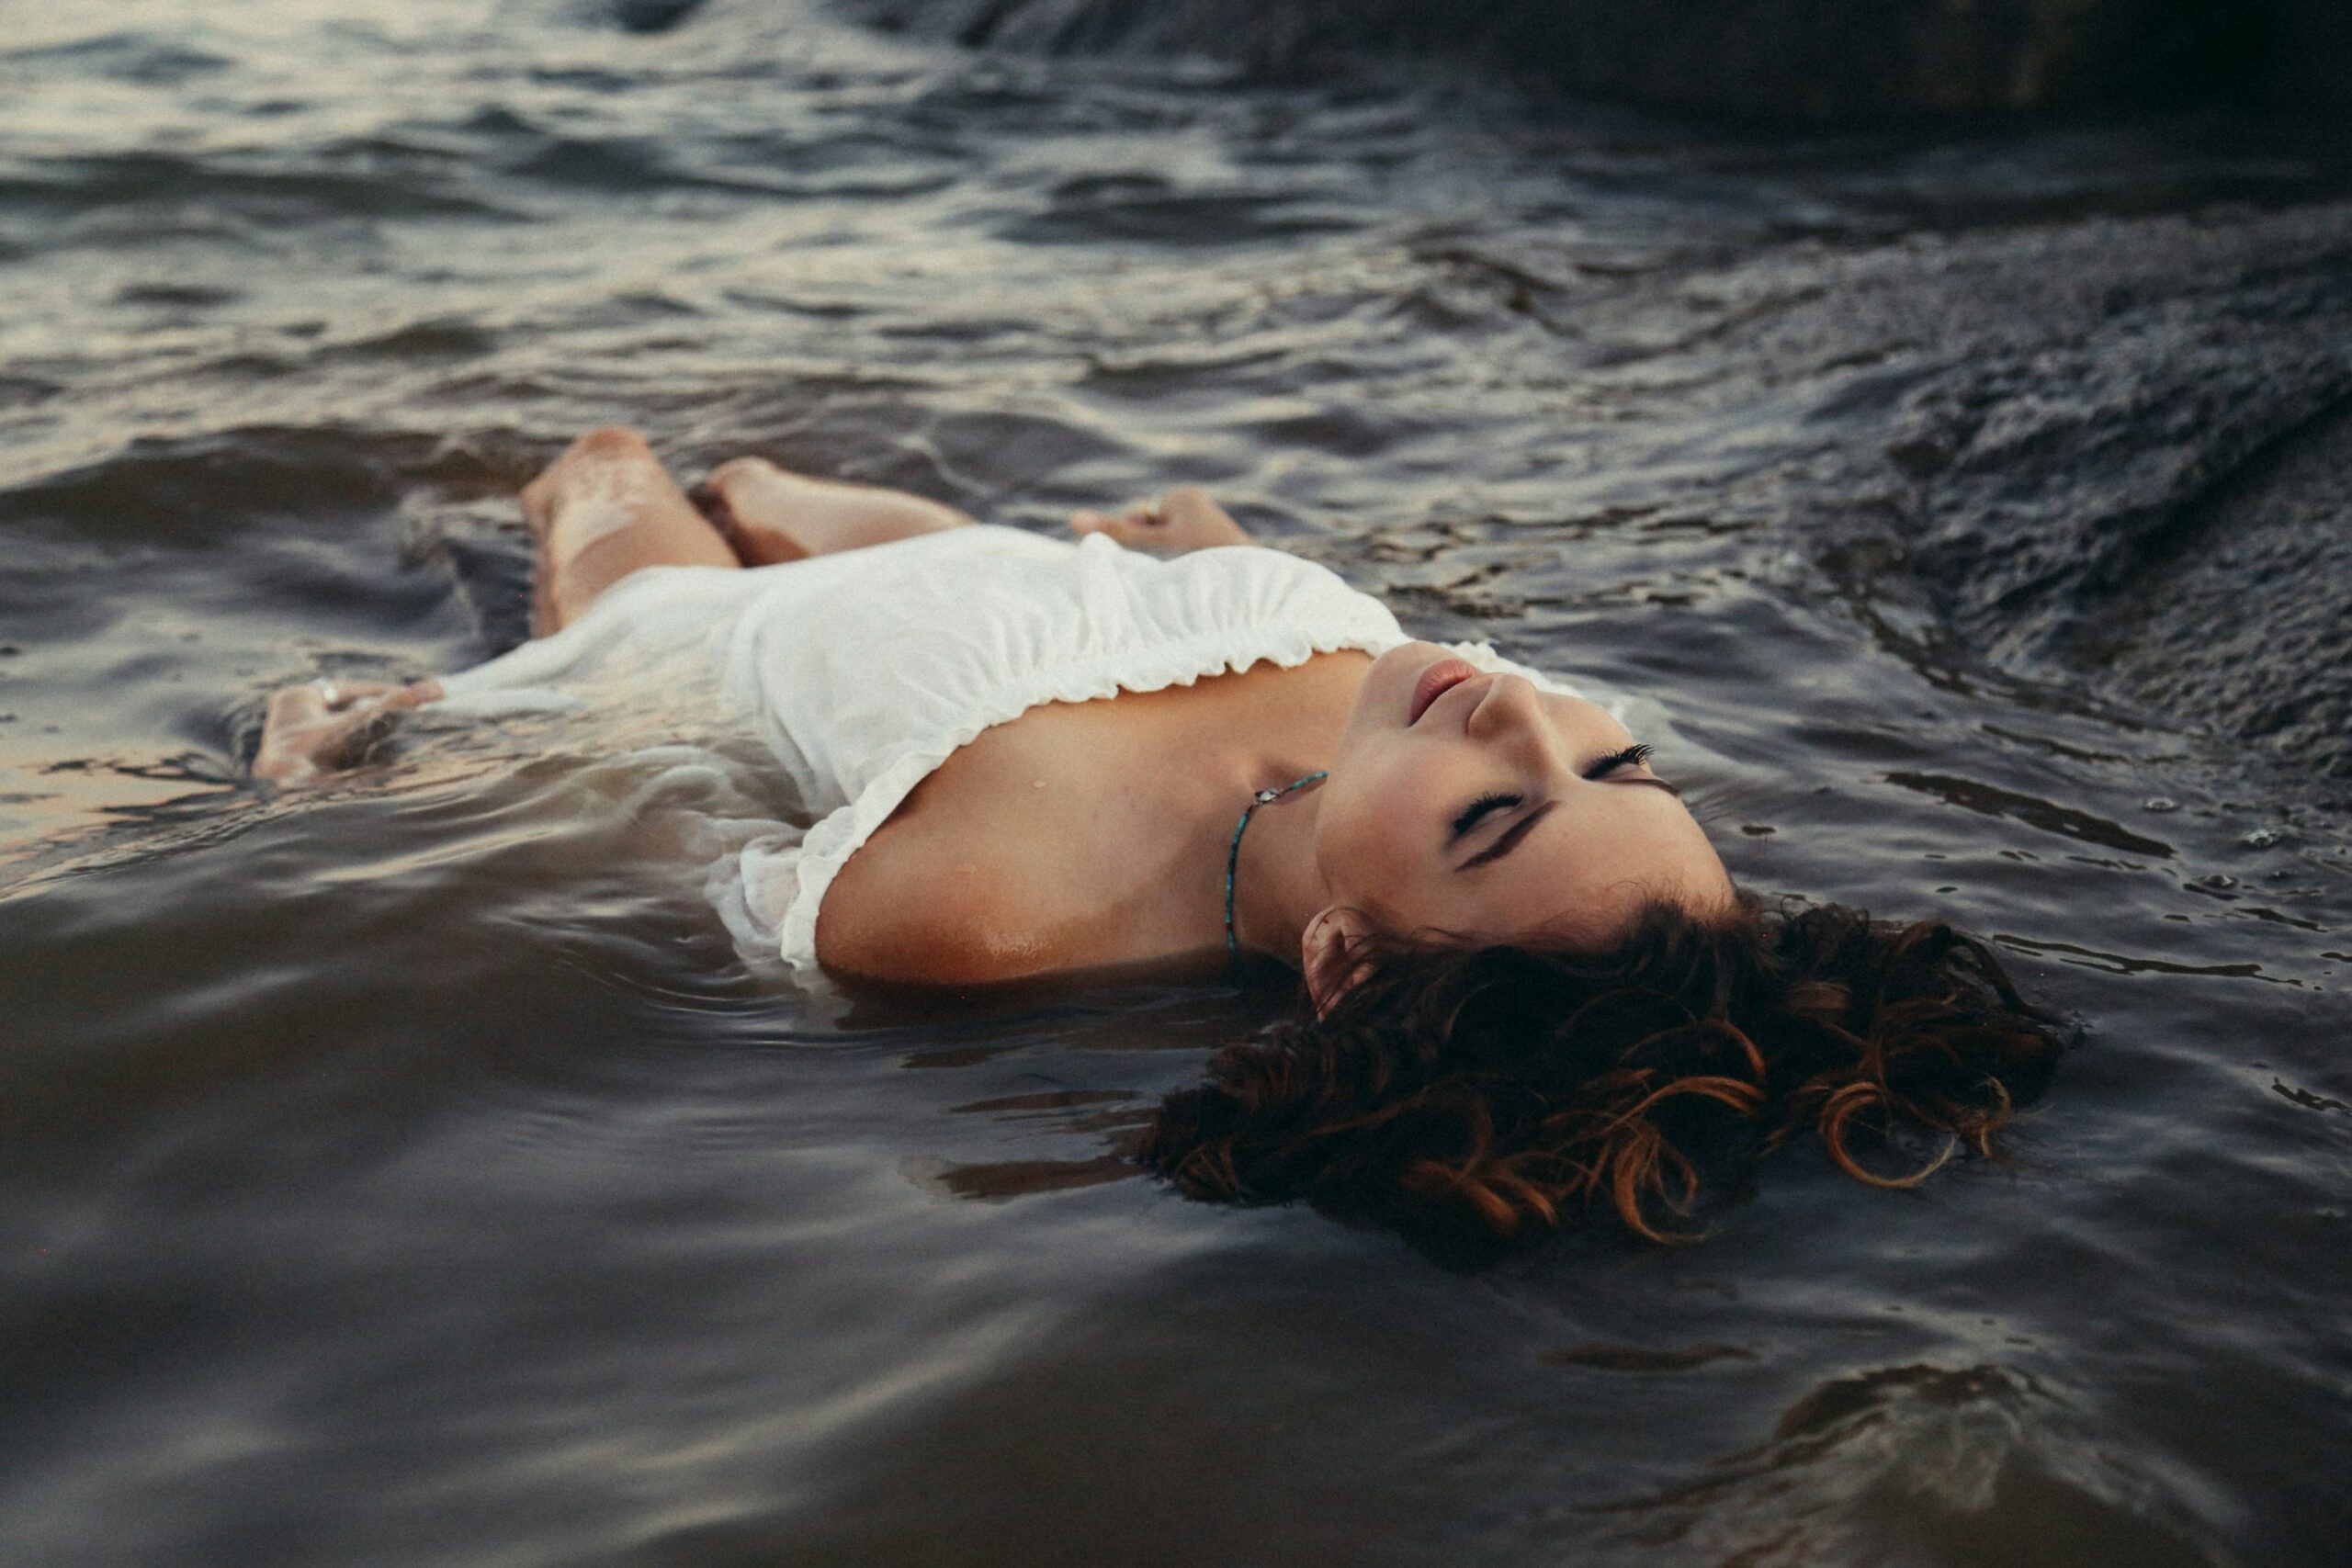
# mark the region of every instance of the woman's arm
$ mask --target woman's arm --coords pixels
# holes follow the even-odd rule
[[[1250,544],[1255,542],[1221,506],[1197,487],[1182,487],[1155,501],[1138,502],[1113,514],[1081,509],[1071,517],[1070,525],[1078,535],[1104,534],[1127,547],[1176,555],[1216,547]]]

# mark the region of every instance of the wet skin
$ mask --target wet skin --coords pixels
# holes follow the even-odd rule
[[[1635,739],[1597,704],[1541,691],[1521,675],[1480,673],[1431,644],[1409,643],[1380,656],[1332,652],[1289,669],[1266,665],[1159,692],[1037,707],[984,732],[941,764],[847,863],[826,897],[816,936],[820,961],[846,973],[915,984],[964,984],[1172,959],[1224,959],[1224,869],[1238,811],[1252,791],[1327,769],[1331,777],[1255,814],[1236,880],[1235,928],[1244,946],[1305,970],[1317,994],[1333,995],[1346,977],[1333,964],[1355,939],[1376,932],[1431,941],[1600,943],[1651,898],[1708,909],[1729,900],[1729,883],[1702,831],[1633,748]],[[913,496],[808,479],[752,458],[722,466],[701,494],[726,520],[724,536],[702,518],[635,433],[605,429],[582,437],[524,493],[540,548],[538,604],[545,629],[570,623],[610,583],[644,565],[781,562],[963,525],[962,515]],[[1167,554],[1250,544],[1248,536],[1204,492],[1185,489],[1116,513],[1080,513],[1073,528]],[[315,731],[273,722],[256,773],[296,784],[331,764],[337,733],[415,697],[385,694],[322,716]]]
[[[1222,962],[1222,873],[1238,807],[1251,791],[1328,768],[1330,779],[1258,811],[1244,840],[1237,883],[1237,928],[1244,945],[1306,971],[1317,994],[1337,995],[1351,972],[1340,961],[1352,942],[1375,932],[1436,942],[1600,944],[1654,898],[1705,911],[1729,903],[1731,885],[1703,831],[1646,761],[1626,755],[1634,739],[1608,712],[1583,699],[1541,693],[1522,676],[1481,674],[1451,687],[1417,717],[1410,710],[1420,675],[1452,656],[1418,642],[1368,661],[1362,654],[1328,654],[1293,671],[1263,667],[1159,693],[1038,708],[982,735],[944,764],[843,869],[817,930],[820,957],[831,967],[898,980],[964,982],[1191,956]]]

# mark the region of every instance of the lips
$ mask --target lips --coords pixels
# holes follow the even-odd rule
[[[1429,707],[1447,690],[1481,673],[1475,666],[1458,658],[1441,659],[1427,668],[1419,678],[1413,692],[1408,711],[1408,727],[1417,723]]]

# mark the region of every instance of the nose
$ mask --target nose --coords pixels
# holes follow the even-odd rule
[[[1498,744],[1530,744],[1540,748],[1548,743],[1551,735],[1539,692],[1529,679],[1512,672],[1498,673],[1465,721],[1465,733],[1475,741]]]

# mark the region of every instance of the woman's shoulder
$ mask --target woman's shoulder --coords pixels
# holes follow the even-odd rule
[[[1026,791],[1009,791],[1000,776],[1021,738],[1008,727],[993,731],[942,769],[843,864],[822,897],[814,934],[818,961],[829,970],[881,981],[924,985],[969,985],[1011,979],[1091,962],[1084,922],[1072,920],[1063,839],[1048,819],[1024,812]]]
[[[988,845],[962,846],[950,855],[928,833],[880,834],[846,863],[827,891],[816,922],[815,943],[819,963],[829,971],[877,981],[924,986],[984,984],[1057,966],[1035,936],[1035,921],[1024,896]]]

